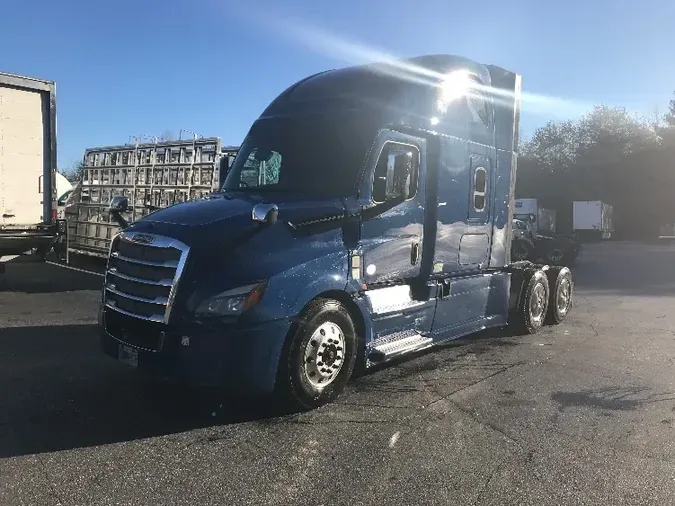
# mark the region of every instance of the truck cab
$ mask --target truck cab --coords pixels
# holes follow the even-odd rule
[[[240,393],[275,394],[299,408],[313,408],[337,397],[351,376],[382,362],[487,328],[509,325],[534,333],[546,322],[560,323],[570,308],[572,284],[569,269],[511,262],[512,209],[517,153],[520,77],[501,68],[450,55],[431,55],[401,61],[344,68],[310,76],[282,92],[252,125],[220,189],[204,199],[179,204],[154,212],[127,226],[122,218],[128,205],[125,197],[116,197],[110,207],[124,227],[111,244],[99,316],[102,349],[112,357],[152,373],[199,384],[218,384]]]

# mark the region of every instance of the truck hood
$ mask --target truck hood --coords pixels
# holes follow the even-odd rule
[[[218,195],[202,200],[191,201],[174,205],[154,212],[145,217],[140,221],[147,222],[189,226],[189,227],[207,225],[211,223],[251,212],[256,201],[243,197],[234,197],[222,195]]]
[[[348,249],[354,235],[352,225],[345,226],[347,220],[335,219],[345,216],[345,208],[352,203],[338,199],[312,200],[291,199],[284,195],[284,202],[265,194],[265,200],[275,202],[280,210],[276,224],[268,225],[252,221],[252,208],[263,199],[231,194],[177,205],[158,211],[130,225],[127,230],[167,236],[177,239],[190,247],[191,252],[183,274],[184,280],[175,303],[177,307],[192,307],[193,302],[229,288],[246,285],[256,280],[265,279],[273,283],[281,283],[279,290],[287,297],[286,303],[291,303],[298,294],[299,287],[308,286],[320,279],[328,277],[338,284],[346,279]]]
[[[257,203],[266,202],[275,202],[279,209],[278,220],[293,229],[306,223],[341,217],[345,215],[345,207],[340,199],[310,200],[296,196],[282,195],[278,199],[273,195],[265,195],[247,194],[243,193],[215,194],[205,199],[181,203],[152,213],[130,225],[129,230],[141,231],[174,237],[190,245],[205,244],[215,241],[232,240],[249,235],[266,227],[252,220],[252,210]]]

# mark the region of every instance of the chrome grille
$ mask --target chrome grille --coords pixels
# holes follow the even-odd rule
[[[175,294],[190,248],[174,238],[151,234],[132,232],[121,232],[112,243],[105,278],[105,303],[106,307],[124,315],[159,323],[168,323]]]

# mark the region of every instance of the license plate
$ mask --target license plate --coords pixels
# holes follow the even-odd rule
[[[134,348],[122,345],[119,345],[118,354],[118,360],[124,363],[133,367],[138,367],[138,350],[134,349]]]

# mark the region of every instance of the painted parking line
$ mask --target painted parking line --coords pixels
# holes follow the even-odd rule
[[[104,274],[96,272],[65,265],[50,261],[46,261],[47,264],[52,265],[63,268],[68,269],[79,272],[87,273],[88,274],[95,275],[100,277],[104,277]]]

